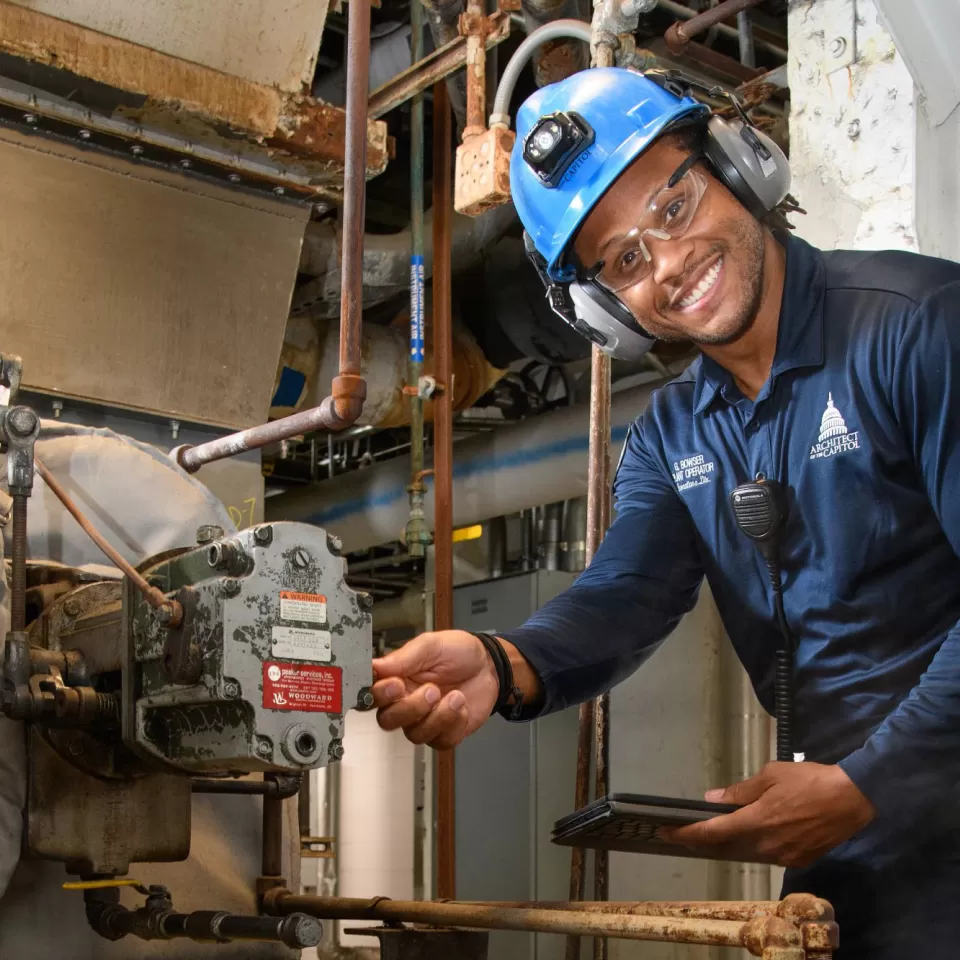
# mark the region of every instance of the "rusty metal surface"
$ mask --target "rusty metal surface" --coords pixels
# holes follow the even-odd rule
[[[574,809],[578,810],[586,806],[590,798],[590,786],[589,782],[594,732],[594,702],[590,701],[579,706],[577,758]],[[584,898],[585,872],[585,848],[575,847],[571,853],[571,867],[569,893],[571,901],[580,901]],[[566,960],[580,960],[580,937],[571,936],[567,939],[565,953]]]
[[[675,55],[683,54],[692,38],[707,31],[710,27],[760,4],[761,0],[723,0],[725,1],[688,20],[675,22],[667,31],[664,36],[668,49]]]
[[[534,61],[535,80],[538,86],[544,86],[564,79],[583,68],[584,57],[579,42],[572,40],[555,40],[544,43],[535,56]]]
[[[486,43],[485,38],[490,25],[484,11],[483,0],[467,0],[466,10],[460,17],[460,34],[466,37],[466,123],[463,135],[464,141],[486,131]]]
[[[803,960],[802,931],[794,924],[777,916],[762,915],[746,921],[693,917],[599,913],[576,910],[548,910],[476,903],[395,901],[386,898],[364,899],[299,896],[275,889],[264,898],[264,908],[268,913],[279,915],[301,912],[323,919],[380,920],[387,922],[407,922],[479,929],[516,930],[652,941],[741,947],[766,960]]]
[[[467,62],[467,37],[460,36],[452,40],[375,90],[369,97],[368,114],[371,119],[379,118],[415,95],[426,90],[464,67]],[[487,24],[484,31],[486,49],[490,49],[508,38],[510,34],[510,24],[509,13],[501,10],[495,12],[486,18]]]
[[[185,116],[192,123],[205,122],[204,140],[215,135],[214,128],[223,126],[248,134],[248,145],[264,139],[270,146],[335,167],[332,178],[337,180],[344,160],[345,110],[298,93],[291,94],[271,85],[257,83],[32,10],[0,2],[0,50],[29,66],[38,63],[55,71],[69,90],[69,77],[79,77],[135,96],[110,118],[133,120],[141,124],[161,126],[172,134],[182,130]],[[383,171],[389,158],[386,126],[371,120],[368,130],[370,143],[369,176]],[[91,122],[96,123],[97,115],[91,111]]]
[[[434,532],[435,554],[435,629],[442,630],[453,628],[453,488],[452,435],[453,416],[452,361],[451,219],[452,210],[451,115],[446,86],[439,82],[434,88],[433,229],[434,268],[433,283],[433,332],[436,379],[443,390],[434,397],[434,427],[435,513]],[[440,753],[438,758],[437,869],[437,890],[440,897],[455,897],[455,754],[453,750]]]

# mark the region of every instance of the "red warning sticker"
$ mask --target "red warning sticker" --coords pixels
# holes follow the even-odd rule
[[[294,711],[338,713],[342,712],[342,668],[322,665],[264,662],[263,667],[263,706],[268,709]]]

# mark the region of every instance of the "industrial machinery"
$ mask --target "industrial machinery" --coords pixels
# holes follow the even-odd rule
[[[130,933],[149,939],[260,939],[307,947],[319,934],[319,924],[306,916],[293,922],[218,913],[175,914],[165,888],[149,888],[146,907],[134,912],[118,905],[114,879],[127,872],[131,862],[184,860],[189,854],[192,792],[262,792],[267,803],[297,792],[303,772],[341,758],[345,711],[370,706],[372,634],[369,596],[346,587],[339,541],[318,528],[298,523],[261,524],[227,536],[221,527],[200,527],[196,543],[146,558],[134,570],[102,538],[34,454],[41,423],[32,408],[16,405],[20,359],[0,357],[0,377],[9,402],[0,407],[0,429],[12,502],[11,629],[6,638],[0,705],[6,717],[26,723],[27,771],[24,853],[65,863],[86,891],[88,916],[98,932],[113,939]],[[35,470],[121,571],[80,569],[48,562],[27,563],[27,511]]]

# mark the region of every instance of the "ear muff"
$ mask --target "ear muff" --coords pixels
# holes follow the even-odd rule
[[[750,212],[759,219],[776,208],[787,196],[791,183],[789,163],[783,152],[771,138],[742,119],[727,120],[714,116],[707,122],[703,145],[704,154],[721,180]]]
[[[574,327],[584,333],[605,352],[618,359],[625,360],[639,360],[654,346],[655,339],[639,325],[633,315],[619,299],[590,277],[570,282],[568,289],[578,320]]]

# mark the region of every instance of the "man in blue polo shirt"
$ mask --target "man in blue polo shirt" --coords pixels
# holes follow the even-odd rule
[[[944,960],[958,955],[960,882],[960,427],[951,379],[960,369],[960,265],[904,253],[821,252],[781,230],[790,175],[776,146],[742,121],[713,118],[666,77],[653,80],[620,70],[592,70],[537,92],[521,109],[511,175],[514,198],[554,308],[614,355],[639,355],[654,338],[694,341],[703,354],[681,377],[658,390],[628,436],[615,481],[617,517],[591,566],[570,589],[494,643],[461,631],[426,634],[375,664],[381,726],[444,749],[480,727],[493,708],[522,719],[570,706],[608,690],[644,662],[694,604],[702,578],[707,578],[732,642],[764,706],[773,709],[774,655],[781,643],[763,557],[737,527],[728,497],[735,486],[762,478],[782,486],[788,510],[781,546],[785,616],[795,640],[796,743],[803,762],[769,764],[758,776],[707,797],[744,806],[740,811],[673,834],[679,844],[737,850],[787,867],[786,891],[809,891],[833,901],[841,928],[840,960]]]

